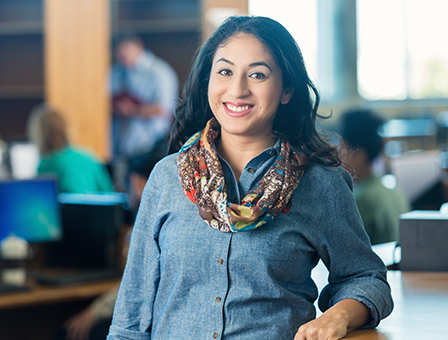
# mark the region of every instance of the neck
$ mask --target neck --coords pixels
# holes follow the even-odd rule
[[[232,169],[237,180],[239,179],[244,168],[248,162],[266,149],[273,146],[276,140],[274,137],[266,136],[264,138],[256,139],[244,137],[240,137],[226,136],[224,133],[216,142],[216,148],[221,157],[225,159]]]

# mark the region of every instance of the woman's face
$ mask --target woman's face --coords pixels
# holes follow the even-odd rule
[[[293,93],[283,89],[281,70],[268,50],[258,39],[251,35],[240,33],[228,39],[226,43],[217,49],[213,60],[208,88],[208,96],[209,104],[214,115],[221,125],[221,132],[222,136],[226,135],[241,136],[253,138],[266,138],[271,134],[273,121],[278,107],[280,103],[287,104]]]

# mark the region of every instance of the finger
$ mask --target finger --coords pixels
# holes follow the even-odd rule
[[[299,328],[299,329],[294,338],[294,340],[305,340],[307,339],[305,335],[305,333],[303,329]]]

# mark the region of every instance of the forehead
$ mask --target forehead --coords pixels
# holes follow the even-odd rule
[[[262,42],[258,38],[251,34],[243,33],[237,33],[224,41],[217,49],[215,53],[214,58],[226,56],[237,58],[257,58],[266,59],[270,61],[274,62],[274,58],[269,48]]]

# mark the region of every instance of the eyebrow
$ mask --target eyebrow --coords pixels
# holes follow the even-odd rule
[[[256,62],[252,63],[249,65],[250,67],[259,66],[264,66],[270,70],[272,73],[272,69],[271,68],[266,62],[260,61],[261,62]],[[225,62],[229,64],[234,65],[234,63],[229,60],[225,58],[220,58],[214,63],[216,64],[221,61]]]

